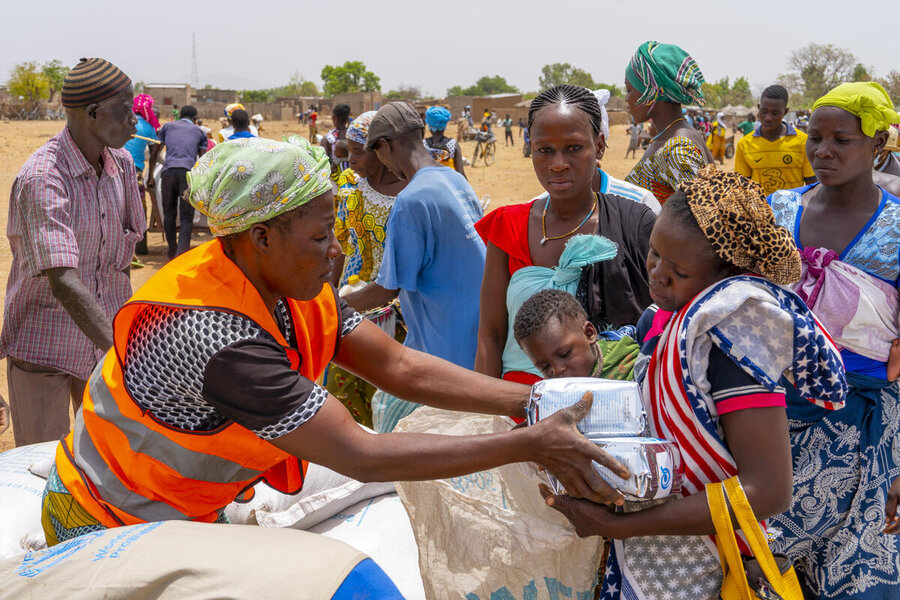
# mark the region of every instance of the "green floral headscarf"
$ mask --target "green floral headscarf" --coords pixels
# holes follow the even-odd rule
[[[330,161],[321,147],[311,145],[304,137],[292,136],[283,142],[258,138],[237,139],[221,143],[202,156],[187,175],[190,203],[208,218],[211,231],[217,237],[245,231],[254,224],[266,221],[296,208],[332,189]]]

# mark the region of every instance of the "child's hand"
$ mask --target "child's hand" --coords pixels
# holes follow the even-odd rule
[[[615,537],[612,528],[615,513],[605,506],[566,495],[554,495],[548,487],[543,484],[539,484],[539,490],[548,505],[565,516],[575,528],[578,537],[587,537],[595,535],[601,535],[607,537]]]

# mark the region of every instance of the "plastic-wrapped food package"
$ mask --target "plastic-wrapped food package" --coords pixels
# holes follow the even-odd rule
[[[647,431],[647,419],[641,398],[640,387],[636,382],[611,380],[594,378],[560,378],[540,381],[533,386],[527,409],[528,423],[531,425],[577,403],[587,391],[593,394],[593,404],[589,413],[577,425],[579,431],[590,437],[624,437],[645,435]]]
[[[627,438],[608,438],[587,436],[591,441],[602,448],[629,469],[632,475],[628,480],[619,477],[607,468],[595,462],[594,465],[601,477],[630,501],[643,501],[660,499],[679,492],[682,484],[683,468],[678,446],[673,442],[656,438],[641,437]],[[556,479],[550,476],[552,487],[557,494],[565,491]]]

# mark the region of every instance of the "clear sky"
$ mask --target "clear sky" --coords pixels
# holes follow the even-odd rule
[[[554,62],[568,62],[590,72],[596,80],[622,85],[624,67],[638,44],[649,39],[679,44],[693,55],[708,80],[745,75],[756,93],[785,70],[789,52],[810,42],[829,43],[849,49],[878,76],[899,67],[900,45],[894,36],[876,29],[880,17],[886,25],[896,21],[898,4],[884,0],[857,0],[864,11],[834,0],[755,1],[593,0],[465,0],[437,2],[404,0],[373,1],[335,0],[313,4],[307,0],[274,0],[197,2],[96,0],[92,2],[4,0],[0,24],[0,82],[4,82],[13,64],[26,60],[45,61],[56,57],[71,66],[82,56],[102,56],[117,64],[137,82],[189,82],[191,71],[191,33],[196,32],[200,84],[229,88],[263,88],[286,84],[294,71],[321,85],[319,74],[324,65],[359,59],[381,78],[383,91],[409,84],[440,97],[452,84],[471,85],[479,76],[499,74],[524,91],[537,89],[541,66]]]

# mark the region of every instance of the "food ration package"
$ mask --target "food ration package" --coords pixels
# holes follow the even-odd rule
[[[639,437],[633,438],[602,438],[589,436],[590,441],[598,445],[628,468],[632,475],[629,479],[622,479],[607,468],[595,462],[594,465],[601,477],[629,501],[643,501],[663,498],[680,491],[682,483],[683,467],[678,446],[673,442],[656,438]],[[558,481],[551,476],[552,487],[558,494],[564,491]]]
[[[527,409],[528,423],[531,425],[577,403],[587,391],[593,395],[593,403],[590,411],[577,425],[579,431],[590,437],[615,437],[638,436],[646,434],[647,426],[646,414],[642,403],[639,384],[632,381],[622,381],[593,378],[560,378],[540,381],[533,386]]]

